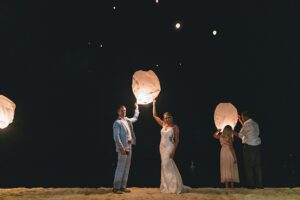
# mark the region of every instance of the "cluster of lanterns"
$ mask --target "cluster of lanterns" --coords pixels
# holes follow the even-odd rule
[[[134,73],[132,79],[132,89],[135,96],[138,104],[148,104],[152,102],[159,94],[161,90],[160,83],[158,78],[155,73],[151,70],[147,71],[139,70]],[[238,120],[238,113],[236,108],[230,103],[220,103],[215,107],[214,118],[215,126],[219,129],[223,130],[226,125],[230,125],[233,130]]]
[[[138,104],[148,104],[152,102],[159,94],[161,90],[160,83],[158,78],[155,73],[151,70],[147,71],[139,70],[134,73],[132,79],[132,89],[135,96]],[[234,129],[235,126],[238,120],[238,113],[236,108],[230,103],[220,103],[215,107],[214,118],[215,126],[219,129],[223,130],[226,125],[230,125]],[[16,108],[16,104],[6,97],[0,94],[0,129],[6,128],[9,124],[13,122],[15,110]]]

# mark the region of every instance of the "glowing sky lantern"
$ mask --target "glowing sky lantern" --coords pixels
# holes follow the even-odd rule
[[[12,123],[14,116],[14,114],[16,106],[11,100],[6,97],[2,95],[0,95],[0,128],[3,129],[7,127],[10,123]]]
[[[135,96],[138,104],[147,104],[152,102],[159,94],[161,90],[159,80],[155,73],[151,70],[147,71],[140,70],[135,72],[132,78],[132,89]]]
[[[215,126],[219,129],[223,130],[223,129],[226,125],[230,125],[233,130],[238,120],[238,113],[236,108],[230,103],[219,103],[216,108],[214,114],[214,118]]]

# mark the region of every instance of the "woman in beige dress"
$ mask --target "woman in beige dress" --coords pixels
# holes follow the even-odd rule
[[[220,141],[221,146],[220,157],[220,165],[221,183],[225,183],[225,188],[229,188],[229,183],[231,188],[234,188],[234,182],[239,183],[239,176],[238,169],[237,160],[233,145],[233,132],[232,127],[228,125],[224,127],[223,132],[220,131],[222,130],[217,130],[214,134],[213,136]]]

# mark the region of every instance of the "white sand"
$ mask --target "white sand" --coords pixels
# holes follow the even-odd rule
[[[22,188],[0,189],[0,200],[127,200],[125,199],[135,200],[195,200],[199,199],[204,200],[300,200],[300,187],[294,188],[269,188],[252,190],[240,188],[233,189],[209,188],[193,188],[192,192],[181,194],[162,194],[158,188],[137,188],[129,188],[132,193],[116,194],[112,193],[110,188]]]

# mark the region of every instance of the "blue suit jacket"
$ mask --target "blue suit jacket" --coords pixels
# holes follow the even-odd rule
[[[131,145],[129,143],[128,145],[127,133],[126,128],[121,121],[122,120],[118,118],[114,123],[113,126],[113,138],[115,142],[116,147],[116,151],[118,152],[120,151],[119,149],[121,148],[130,149]],[[132,123],[136,122],[138,119],[139,114],[139,110],[135,110],[134,116],[131,118],[129,118],[125,117],[125,118],[128,123],[132,136],[131,144],[135,145],[136,143],[136,137],[134,132]]]

